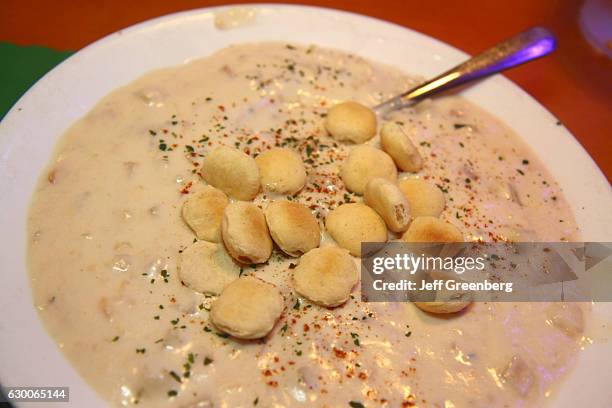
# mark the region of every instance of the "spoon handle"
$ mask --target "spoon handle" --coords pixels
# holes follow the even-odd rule
[[[554,35],[546,29],[541,27],[532,27],[486,50],[474,57],[428,81],[413,88],[378,105],[373,108],[379,115],[383,116],[390,112],[429,97],[437,93],[457,86],[461,84],[491,75],[551,53],[555,49],[556,41]]]

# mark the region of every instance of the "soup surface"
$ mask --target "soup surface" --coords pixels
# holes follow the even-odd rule
[[[194,243],[194,235],[181,218],[181,207],[186,198],[206,185],[199,174],[203,156],[217,145],[233,146],[252,156],[278,145],[298,151],[305,163],[309,178],[302,192],[287,198],[307,205],[321,222],[329,210],[345,202],[359,202],[362,198],[347,191],[339,177],[339,168],[352,146],[336,142],[326,134],[323,124],[327,109],[338,101],[354,100],[370,106],[415,84],[416,80],[395,69],[335,50],[277,43],[236,45],[180,66],[152,72],[111,93],[65,133],[34,194],[29,215],[29,264],[34,300],[44,324],[72,364],[100,395],[116,406],[179,407],[388,406],[476,407],[537,405],[547,399],[572,365],[584,339],[582,332],[588,311],[581,306],[540,303],[476,303],[456,316],[441,318],[424,313],[409,303],[363,303],[357,286],[347,304],[329,310],[299,298],[290,287],[291,268],[296,261],[276,249],[267,264],[244,267],[243,274],[253,274],[278,286],[285,298],[285,313],[266,339],[241,342],[220,333],[208,322],[212,298],[181,285],[176,264],[181,251]],[[422,171],[402,177],[419,177],[437,185],[445,194],[447,204],[441,218],[457,226],[469,240],[557,241],[578,239],[579,233],[559,186],[515,134],[500,121],[459,97],[450,95],[393,114],[388,118],[404,125],[425,160]],[[271,197],[262,191],[254,201],[264,207]],[[334,244],[324,232],[322,245]],[[378,146],[377,137],[367,143]]]

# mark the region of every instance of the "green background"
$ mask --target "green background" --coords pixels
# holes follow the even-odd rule
[[[0,119],[2,119],[9,110],[17,101],[37,80],[54,67],[73,53],[72,51],[56,51],[45,47],[31,46],[23,47],[4,42],[0,42]]]

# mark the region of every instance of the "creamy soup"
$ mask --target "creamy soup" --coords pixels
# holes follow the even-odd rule
[[[181,207],[186,198],[206,185],[199,174],[203,156],[219,144],[234,147],[252,156],[278,145],[300,153],[309,176],[304,190],[286,199],[306,204],[322,223],[328,211],[345,202],[360,202],[362,198],[347,191],[339,177],[339,167],[353,146],[337,142],[325,133],[323,122],[328,108],[338,101],[354,100],[370,107],[418,82],[398,70],[347,53],[310,46],[268,43],[231,46],[207,57],[180,66],[151,72],[108,95],[66,132],[35,190],[29,214],[29,264],[34,300],[46,328],[78,372],[105,399],[113,406],[246,407],[317,406],[321,407],[426,406],[438,407],[527,406],[543,404],[572,366],[584,339],[582,332],[588,311],[581,306],[540,303],[475,303],[461,313],[442,318],[422,312],[410,303],[367,303],[360,301],[358,285],[345,305],[329,309],[312,304],[293,293],[289,278],[297,260],[276,250],[266,264],[243,267],[242,275],[253,274],[276,285],[284,295],[285,311],[273,330],[263,340],[239,341],[219,332],[208,320],[212,296],[204,296],[182,285],[177,272],[177,258],[196,238],[181,218]],[[457,226],[468,240],[558,241],[579,239],[579,232],[560,188],[528,148],[506,125],[460,97],[449,95],[391,114],[390,118],[408,129],[425,162],[421,172],[404,176],[424,178],[445,193],[446,205],[441,218]],[[254,201],[264,208],[272,197],[261,191]],[[333,244],[325,232],[322,245]],[[377,137],[367,143],[378,146]]]

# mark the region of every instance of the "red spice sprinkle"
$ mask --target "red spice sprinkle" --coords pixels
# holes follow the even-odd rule
[[[271,381],[267,382],[267,385],[274,387],[277,387],[278,386],[278,382],[276,381]]]
[[[192,187],[193,183],[194,182],[190,181],[180,190],[181,194],[188,194],[191,187]]]
[[[333,349],[334,353],[337,358],[345,358],[347,354],[345,351],[338,349],[335,346]]]
[[[304,332],[308,332],[310,328],[309,328],[308,324],[304,324],[303,326],[303,330]]]
[[[406,400],[402,402],[402,407],[412,407],[416,405],[415,401],[415,397],[413,395],[409,395]]]
[[[223,112],[225,112],[225,107],[223,105],[219,105],[218,108],[220,110]]]

